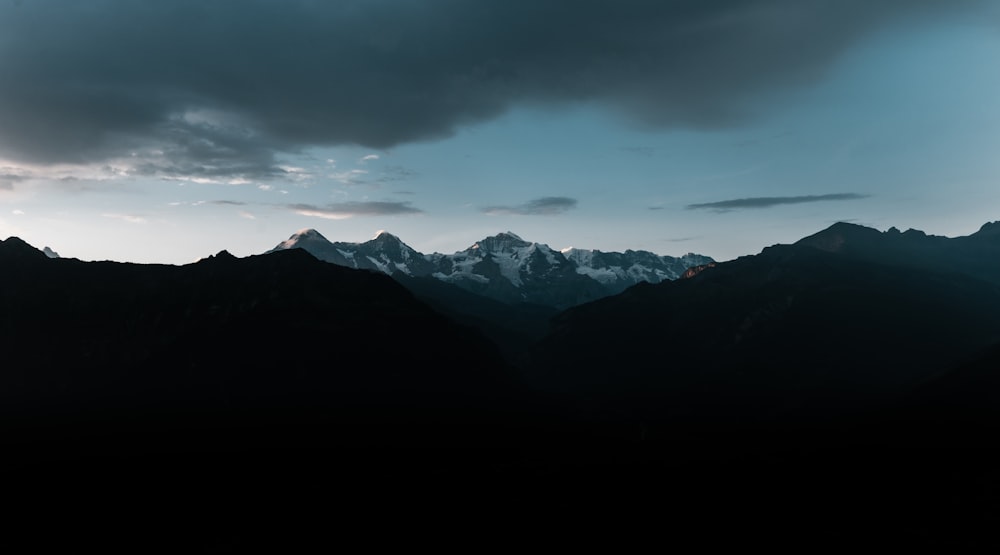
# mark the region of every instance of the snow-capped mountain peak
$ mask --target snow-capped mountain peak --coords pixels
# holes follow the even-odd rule
[[[408,275],[413,275],[415,271],[422,272],[429,263],[427,257],[404,243],[400,238],[385,231],[380,231],[374,238],[358,246],[358,252],[367,257],[375,265],[378,270],[391,274],[396,271],[400,271]],[[420,270],[410,267],[415,264],[420,265]]]
[[[528,247],[533,244],[527,241],[512,232],[508,231],[482,239],[471,246],[467,251],[477,250],[489,253],[506,253],[513,252],[515,249]]]
[[[374,236],[371,240],[376,240],[380,239],[385,240],[392,240],[401,241],[398,237],[392,234],[385,230],[379,230]]]
[[[416,251],[407,245],[398,237],[390,233],[383,231],[381,231],[377,236],[363,244],[372,244],[375,248],[383,250],[387,248],[400,249],[416,252]]]
[[[638,250],[627,250],[623,253],[571,248],[563,251],[563,255],[576,266],[576,272],[589,277],[601,283],[616,293],[630,286],[643,281],[657,283],[667,280],[675,280],[682,276],[688,268],[712,262],[710,258],[699,255],[688,254],[680,258],[658,255],[648,251]]]
[[[303,229],[273,249],[304,248],[321,260],[353,268],[372,270],[392,275],[399,273],[414,277],[431,277],[503,302],[528,302],[560,307],[567,307],[618,292],[640,281],[658,282],[679,277],[688,267],[711,262],[710,258],[692,254],[682,258],[664,257],[645,251],[627,251],[623,253],[605,253],[600,251],[570,248],[559,251],[540,243],[529,242],[509,231],[484,238],[466,249],[450,255],[438,254],[424,255],[404,243],[397,237],[385,231],[379,231],[374,238],[362,243],[330,242],[314,229]]]
[[[272,250],[281,250],[291,248],[301,247],[303,242],[313,242],[330,243],[325,237],[316,230],[311,228],[305,228],[296,232]]]

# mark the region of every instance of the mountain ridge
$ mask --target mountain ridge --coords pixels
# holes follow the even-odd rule
[[[373,270],[392,275],[398,273],[411,277],[431,277],[493,299],[509,303],[530,303],[565,308],[621,292],[629,286],[645,281],[657,282],[681,277],[688,268],[714,262],[710,257],[689,253],[681,257],[662,256],[646,251],[628,250],[622,253],[574,249],[570,252],[559,251],[545,244],[527,241],[511,231],[501,232],[475,242],[466,249],[451,254],[433,253],[423,255],[394,235],[381,230],[372,240],[361,243],[331,242],[314,229],[302,229],[267,252],[301,247],[323,261],[354,268]]]
[[[1000,222],[985,223],[977,232],[966,236],[948,237],[928,234],[912,228],[902,232],[893,227],[883,232],[867,227],[843,222],[839,222],[821,231],[796,241],[793,245],[811,247],[840,254],[858,260],[895,265],[909,269],[965,273],[996,284],[1000,284]]]
[[[1000,341],[1000,237],[994,225],[984,226],[982,233],[956,238],[937,237],[916,230],[883,232],[852,224],[840,223],[793,243],[770,246],[755,254],[705,267],[682,280],[634,286],[621,294],[569,309],[554,317],[552,331],[531,350],[531,375],[540,377],[540,386],[563,391],[573,398],[585,396],[645,419],[684,420],[698,426],[721,421],[723,428],[754,421],[800,425],[887,406]]]

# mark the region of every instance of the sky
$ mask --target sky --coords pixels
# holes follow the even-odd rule
[[[262,253],[302,228],[315,228],[333,241],[364,241],[387,229],[421,252],[456,252],[487,236],[508,230],[555,248],[642,249],[673,256],[695,251],[724,261],[811,234],[839,221],[950,236],[967,235],[1000,215],[1000,2],[993,0],[475,0],[287,0],[149,1],[127,0],[0,0],[0,237],[13,236],[77,259],[183,264],[226,249],[239,257]]]

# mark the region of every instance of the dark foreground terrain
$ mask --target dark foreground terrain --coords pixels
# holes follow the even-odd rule
[[[556,316],[546,337],[517,351],[514,335],[499,349],[466,320],[460,325],[417,299],[447,294],[427,289],[414,293],[387,276],[321,263],[299,249],[240,259],[223,253],[184,267],[51,260],[14,237],[0,244],[0,389],[7,538],[30,541],[36,548],[101,546],[139,552],[327,551],[355,544],[363,546],[567,548],[786,547],[810,551],[826,548],[996,548],[1000,515],[1000,293],[989,263],[966,263],[996,251],[997,234],[991,225],[953,250],[939,239],[903,234],[861,235],[865,248],[854,248],[860,228],[836,226],[810,239],[709,268],[685,280],[640,286]],[[907,263],[928,252],[947,258],[947,266]],[[491,308],[498,318],[523,316]]]

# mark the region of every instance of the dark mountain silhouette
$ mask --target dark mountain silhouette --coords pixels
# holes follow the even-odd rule
[[[533,351],[533,373],[543,386],[588,399],[592,406],[613,406],[629,418],[718,424],[724,428],[760,422],[803,422],[842,416],[890,404],[1000,339],[1000,288],[988,262],[975,260],[997,248],[997,236],[986,232],[959,239],[930,238],[917,232],[887,233],[847,224],[838,224],[797,244],[768,247],[762,253],[706,268],[684,280],[632,287],[625,293],[568,310],[555,320],[553,331]]]
[[[538,341],[549,332],[549,320],[559,312],[550,306],[522,303],[504,303],[440,280],[428,277],[413,277],[397,273],[391,276],[414,294],[417,298],[458,323],[478,330],[500,349],[506,360],[512,363],[519,362],[528,346]]]
[[[434,278],[350,269],[320,262],[299,248],[239,260],[225,252],[184,267],[52,259],[15,237],[0,243],[0,428],[6,453],[0,467],[16,486],[4,492],[7,503],[42,529],[33,538],[50,536],[54,526],[75,545],[103,539],[109,521],[145,551],[237,551],[329,545],[331,522],[370,539],[391,530],[408,542],[423,533],[468,532],[478,539],[541,533],[563,545],[637,542],[704,543],[708,537],[743,548],[750,540],[794,546],[995,547],[999,453],[995,446],[1000,360],[1000,291],[990,257],[1000,236],[994,223],[969,238],[946,239],[838,225],[793,245],[780,245],[734,261],[696,266],[679,280],[637,284],[622,293],[558,313],[546,333],[542,325],[552,308],[498,302]],[[397,242],[385,236],[382,254]],[[523,365],[512,371],[502,356]]]
[[[992,443],[986,440],[1000,432],[1000,344],[996,344],[970,357],[950,370],[919,385],[900,402],[881,411],[880,433],[896,438],[899,445],[940,448],[945,447],[991,447]]]
[[[363,442],[451,435],[430,425],[433,414],[464,411],[456,421],[475,429],[477,415],[497,408],[498,399],[510,399],[515,384],[497,349],[474,330],[457,325],[418,301],[390,277],[326,264],[300,249],[240,259],[225,252],[186,266],[144,265],[53,259],[16,238],[0,242],[0,352],[4,353],[4,370],[0,375],[1,424],[15,429],[34,418],[54,425],[96,429],[160,425],[170,429],[203,429],[220,423],[254,430],[266,418],[290,437],[335,414],[350,415],[334,425],[341,437]],[[413,436],[403,432],[423,426],[428,429]]]
[[[885,232],[849,223],[838,223],[818,233],[797,241],[797,245],[813,247],[854,259],[919,270],[962,273],[1000,284],[1000,222],[986,223],[973,235],[952,238],[928,235],[921,231],[911,229],[903,232],[893,227]]]

